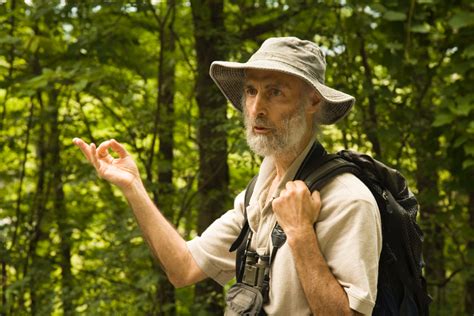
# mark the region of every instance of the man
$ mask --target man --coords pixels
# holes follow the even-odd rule
[[[234,208],[215,221],[202,235],[186,243],[162,215],[149,198],[141,181],[136,165],[123,147],[115,140],[104,141],[97,149],[94,144],[88,145],[78,138],[74,140],[101,177],[120,187],[130,204],[152,252],[161,263],[171,282],[177,287],[193,284],[209,276],[223,285],[235,277],[235,253],[229,252],[229,248],[241,231],[245,212],[252,232],[250,248],[263,257],[272,251],[271,232],[277,221],[287,235],[287,241],[280,248],[270,268],[269,300],[264,307],[265,313],[273,315],[342,315],[361,314],[370,315],[375,303],[377,284],[378,262],[381,249],[381,224],[376,202],[369,190],[352,174],[343,174],[334,178],[319,192],[310,192],[302,181],[291,181],[313,145],[317,125],[332,124],[346,115],[354,104],[354,98],[324,85],[326,63],[318,45],[292,37],[267,39],[247,63],[215,62],[211,65],[210,74],[223,93],[236,108],[243,111],[248,144],[253,151],[264,157],[249,205],[245,211],[243,192],[235,198]],[[109,148],[118,153],[119,159],[114,159],[108,152]]]

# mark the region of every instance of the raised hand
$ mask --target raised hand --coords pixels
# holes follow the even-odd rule
[[[297,180],[299,181],[290,181],[286,183],[286,187],[280,192],[280,196],[272,201],[272,207],[278,222],[288,236],[289,234],[303,232],[308,229],[313,230],[313,225],[317,220],[319,216],[321,205],[320,196],[318,191],[315,191],[311,194],[304,182]]]
[[[98,148],[93,143],[89,145],[79,138],[74,138],[73,143],[80,148],[84,155],[97,171],[98,176],[121,188],[123,190],[129,188],[136,181],[141,181],[138,169],[136,164],[132,158],[122,145],[113,139],[105,141],[100,144]],[[118,154],[119,158],[114,158],[109,152],[109,148]]]

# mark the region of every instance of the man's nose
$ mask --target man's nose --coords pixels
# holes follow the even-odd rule
[[[249,111],[252,116],[255,117],[263,115],[267,115],[267,111],[268,109],[267,104],[260,92],[255,97],[251,99],[251,101],[249,105]]]

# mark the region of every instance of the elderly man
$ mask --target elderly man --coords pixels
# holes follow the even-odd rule
[[[130,204],[152,252],[161,263],[171,282],[177,287],[189,285],[209,277],[224,285],[235,277],[235,253],[228,250],[241,232],[243,224],[247,219],[251,232],[247,247],[263,258],[269,256],[273,248],[271,235],[277,221],[288,238],[269,265],[269,289],[261,311],[257,309],[257,313],[273,315],[308,315],[371,314],[376,299],[378,264],[381,248],[381,224],[376,201],[366,186],[351,174],[342,174],[332,179],[321,191],[311,193],[302,181],[293,181],[298,169],[313,145],[318,124],[332,124],[346,115],[354,103],[353,97],[324,85],[325,63],[324,57],[318,46],[311,42],[292,37],[267,39],[247,63],[213,62],[210,71],[211,76],[228,100],[238,109],[243,111],[248,144],[254,152],[264,157],[249,204],[244,206],[244,191],[235,198],[234,208],[215,221],[201,236],[186,242],[167,221],[149,198],[140,178],[136,165],[124,148],[115,140],[104,141],[97,149],[94,144],[88,145],[78,138],[74,140],[101,177],[120,187]],[[119,159],[114,159],[108,152],[109,148],[118,153]],[[239,314],[238,310],[229,309],[228,314]],[[234,296],[226,298],[232,307]]]

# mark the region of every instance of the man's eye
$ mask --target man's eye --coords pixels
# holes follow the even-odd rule
[[[257,90],[254,88],[246,88],[246,94],[251,96],[255,96],[257,94]]]
[[[278,89],[271,89],[270,91],[270,95],[276,97],[276,96],[280,96],[282,95],[282,91]]]

